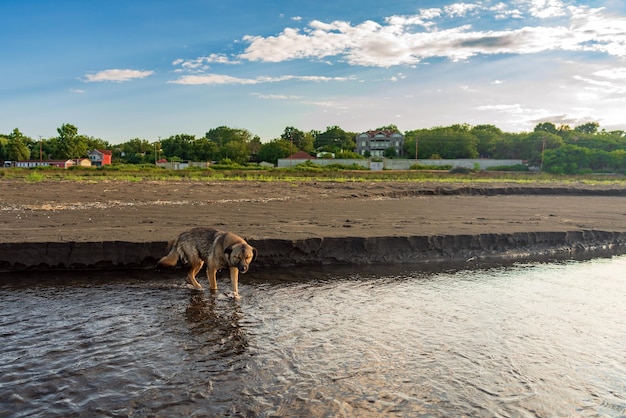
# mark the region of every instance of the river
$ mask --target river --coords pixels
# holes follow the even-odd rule
[[[0,416],[316,416],[368,417],[373,416],[520,416],[626,416],[626,256],[584,261],[529,264],[471,270],[420,272],[410,266],[264,270],[252,270],[240,279],[241,300],[189,289],[183,282],[184,270],[156,271],[3,274],[0,278]],[[229,280],[219,279],[222,291],[228,291]]]

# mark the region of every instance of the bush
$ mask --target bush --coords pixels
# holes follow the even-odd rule
[[[450,172],[448,173],[455,174],[469,174],[473,172],[473,170],[465,167],[454,167],[448,171]]]
[[[412,170],[439,170],[444,171],[452,169],[452,165],[438,165],[418,164],[412,164],[409,169]]]

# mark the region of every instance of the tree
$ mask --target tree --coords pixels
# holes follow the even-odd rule
[[[591,153],[589,149],[572,145],[564,145],[564,146],[554,149],[547,150],[544,155],[544,170],[554,174],[575,174],[586,169],[589,169],[589,165]]]
[[[438,155],[442,158],[447,159],[470,158],[476,158],[478,154],[477,148],[478,138],[465,128],[465,125],[454,125],[449,127],[438,127],[430,129],[426,129],[407,132],[405,136],[405,146],[408,158],[415,158],[415,140],[418,139],[418,154],[420,158],[430,158],[434,155]]]
[[[297,150],[302,150],[308,152],[312,152],[314,148],[314,139],[312,135],[304,132],[293,127],[286,127],[281,137],[282,139],[290,142],[295,148],[294,152]]]
[[[556,134],[557,132],[557,128],[555,124],[551,122],[544,122],[536,125],[534,129],[534,132],[547,132],[552,134]]]
[[[244,129],[240,129],[232,128],[225,126],[221,126],[210,130],[205,134],[205,138],[215,143],[219,147],[223,146],[230,142],[241,142],[246,143],[250,142],[253,138],[251,133]]]
[[[216,143],[212,141],[205,137],[197,139],[194,143],[194,154],[197,161],[214,161],[219,160],[221,156],[220,149]]]
[[[248,162],[250,157],[250,153],[246,143],[240,142],[231,141],[224,145],[220,150],[221,158],[224,159],[229,159],[234,162],[239,164],[243,164]]]
[[[276,165],[279,158],[285,158],[291,155],[291,144],[289,141],[282,139],[276,139],[268,143],[263,144],[258,154],[258,159],[261,161],[269,162]]]
[[[498,142],[502,139],[503,133],[500,129],[493,125],[488,125],[487,124],[474,126],[469,132],[478,138],[477,149],[479,156],[485,158],[494,158],[494,156]]]
[[[595,134],[598,132],[599,124],[598,122],[590,122],[575,127],[574,130],[581,133],[588,134]]]
[[[526,135],[522,135],[519,145],[520,153],[519,158],[526,160],[532,165],[540,166],[542,161],[542,155],[544,151],[561,147],[564,143],[562,138],[555,134],[550,133],[546,131],[539,130]]]
[[[194,160],[194,149],[195,135],[183,134],[177,134],[161,141],[161,148],[163,151],[164,156],[171,160],[174,159],[183,161],[188,160]]]
[[[357,133],[346,132],[338,126],[328,126],[325,132],[316,134],[312,132],[314,136],[314,150],[336,153],[342,150],[354,151],[356,147],[355,138]]]
[[[4,153],[6,155],[6,159],[11,161],[28,160],[30,157],[31,153],[28,147],[28,143],[32,141],[30,138],[24,136],[19,130],[20,129],[15,128],[7,137]]]
[[[395,147],[389,147],[385,149],[383,155],[386,158],[392,158],[397,157],[398,154]]]
[[[377,131],[384,131],[401,132],[395,124],[390,124],[374,129]]]
[[[84,157],[87,155],[87,137],[78,134],[78,130],[74,125],[68,124],[64,124],[60,127],[56,129],[59,135],[56,139],[56,147],[54,155],[56,158],[63,159],[68,159]]]

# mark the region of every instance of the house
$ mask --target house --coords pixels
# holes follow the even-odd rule
[[[77,159],[74,159],[74,165],[81,167],[91,167],[92,165],[91,160],[87,158],[81,158]]]
[[[95,149],[88,152],[88,156],[93,166],[111,165],[112,151],[108,150],[99,150]]]
[[[386,149],[390,148],[394,148],[397,156],[404,156],[405,152],[404,145],[405,139],[403,134],[397,131],[387,130],[371,130],[357,135],[356,140],[357,146],[355,152],[364,156],[383,157]]]
[[[61,168],[66,169],[76,164],[75,160],[68,159],[70,160],[30,160],[14,161],[10,162],[12,167],[24,168],[45,167],[57,167]],[[5,163],[5,168],[7,165],[5,161]]]

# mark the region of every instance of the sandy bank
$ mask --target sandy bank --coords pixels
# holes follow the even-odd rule
[[[438,184],[407,182],[235,182],[200,182],[196,181],[164,182],[110,182],[88,183],[49,181],[36,183],[2,180],[0,186],[4,198],[0,206],[0,271],[71,268],[151,268],[164,251],[167,241],[191,226],[211,226],[236,232],[248,238],[260,251],[257,267],[313,264],[432,263],[500,261],[556,256],[563,258],[592,254],[608,255],[626,252],[626,188],[584,185]]]

